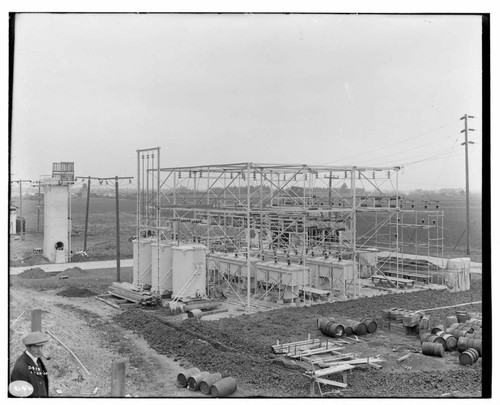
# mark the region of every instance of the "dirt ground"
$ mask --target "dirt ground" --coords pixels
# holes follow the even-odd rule
[[[446,352],[444,358],[422,355],[418,336],[407,336],[401,328],[389,328],[381,319],[383,310],[394,308],[417,310],[480,301],[482,297],[481,279],[473,279],[471,291],[454,293],[446,291],[422,291],[384,295],[347,301],[292,307],[249,313],[233,308],[226,316],[216,320],[187,318],[186,314],[172,316],[166,308],[118,310],[96,299],[96,295],[106,293],[115,276],[115,270],[80,270],[74,262],[62,273],[56,274],[34,269],[10,278],[9,325],[9,368],[23,350],[21,339],[30,329],[30,310],[42,309],[43,330],[51,333],[59,342],[52,337],[46,347],[50,357],[46,362],[51,382],[50,395],[56,397],[110,397],[112,361],[126,359],[126,394],[135,397],[205,397],[200,393],[177,387],[176,380],[178,373],[194,366],[203,371],[217,372],[238,379],[238,388],[233,397],[308,397],[309,381],[303,374],[307,365],[273,353],[271,347],[279,339],[285,343],[306,339],[308,334],[316,338],[325,338],[316,326],[317,318],[353,319],[372,318],[379,320],[379,328],[364,341],[345,345],[344,353],[356,353],[359,358],[379,355],[383,361],[380,371],[366,365],[355,368],[348,378],[348,388],[335,390],[331,397],[480,397],[482,388],[482,358],[471,366],[460,366],[457,352]],[[432,326],[444,323],[445,316],[456,314],[454,308],[428,312]],[[132,268],[122,268],[122,281],[132,282]],[[467,305],[459,309],[481,313],[481,305]],[[407,353],[411,355],[401,363],[396,360]],[[62,344],[66,345],[79,359],[80,364]],[[341,375],[332,379],[341,381]]]

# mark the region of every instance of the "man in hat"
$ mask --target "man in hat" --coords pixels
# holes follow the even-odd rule
[[[43,332],[31,332],[23,338],[22,342],[26,346],[26,350],[24,352],[18,359],[15,364],[11,374],[11,381],[23,380],[29,383],[33,386],[33,393],[29,397],[48,397],[49,389],[47,370],[41,359],[43,345],[49,340]]]

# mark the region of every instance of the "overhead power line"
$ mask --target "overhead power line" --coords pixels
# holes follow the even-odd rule
[[[434,132],[449,126],[457,122],[459,120],[455,120],[436,128],[426,131],[414,136],[400,140],[401,141],[394,142],[389,145],[382,146],[378,148],[369,150],[370,151],[363,152],[353,155],[341,158],[334,161],[326,162],[323,164],[328,164],[345,161],[354,158],[364,155],[368,154],[372,154],[375,152],[389,148],[390,148],[396,145],[416,139]]]

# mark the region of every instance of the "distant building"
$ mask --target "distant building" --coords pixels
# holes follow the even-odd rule
[[[17,232],[17,228],[16,224],[17,220],[17,207],[13,205],[10,205],[10,207],[9,214],[10,212],[9,219],[9,234],[16,234]]]

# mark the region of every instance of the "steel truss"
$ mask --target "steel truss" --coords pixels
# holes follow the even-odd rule
[[[409,238],[386,241],[383,232],[400,234],[402,227],[401,219],[406,217],[398,190],[398,167],[319,166],[241,163],[214,165],[160,168],[159,148],[138,151],[138,175],[137,238],[152,236],[159,240],[202,243],[208,247],[209,290],[215,287],[222,281],[228,283],[240,299],[241,304],[249,308],[265,295],[274,289],[283,290],[278,279],[267,283],[257,280],[253,270],[255,261],[291,262],[304,268],[307,259],[316,256],[332,257],[359,262],[359,250],[370,247],[381,247],[397,257],[410,242]],[[216,262],[209,259],[223,253],[244,259],[246,263],[238,274],[221,275]],[[359,293],[359,275],[356,269],[352,292],[353,297]],[[432,247],[438,247],[442,237],[442,221],[440,234]],[[427,244],[430,253],[432,237],[429,233]]]

